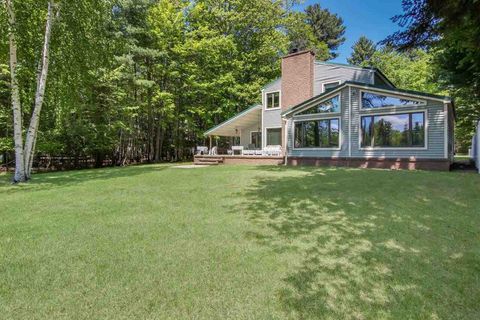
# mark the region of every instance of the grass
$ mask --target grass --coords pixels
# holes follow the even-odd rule
[[[480,319],[480,175],[466,173],[230,166],[190,169],[180,169],[165,165],[37,174],[28,185],[10,186],[7,176],[0,177],[0,318],[5,319]]]

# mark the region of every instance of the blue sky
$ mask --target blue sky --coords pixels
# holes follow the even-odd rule
[[[306,0],[303,4],[299,5],[297,9],[302,10],[307,6],[315,3],[319,3],[323,7],[343,18],[346,29],[345,37],[347,41],[338,49],[339,57],[333,60],[335,62],[346,63],[346,59],[350,56],[352,46],[362,34],[375,42],[382,40],[387,36],[400,28],[389,19],[397,14],[402,13],[401,0]]]

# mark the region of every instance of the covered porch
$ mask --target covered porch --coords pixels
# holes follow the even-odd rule
[[[207,154],[213,156],[217,155],[237,157],[283,157],[283,152],[281,146],[281,128],[269,128],[262,132],[262,105],[255,105],[205,132],[209,142],[208,150]],[[228,142],[223,144],[219,143],[219,137],[226,138]]]

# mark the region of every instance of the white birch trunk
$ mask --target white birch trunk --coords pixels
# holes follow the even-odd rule
[[[47,79],[49,62],[49,50],[51,34],[54,16],[53,12],[54,8],[54,4],[53,1],[49,1],[43,48],[41,61],[38,69],[40,73],[37,76],[37,86],[35,98],[34,108],[27,133],[26,137],[24,153],[24,158],[26,179],[30,178],[32,167],[39,124],[41,109],[42,109]]]
[[[5,0],[5,5],[8,17],[9,25],[9,35],[10,57],[11,88],[12,96],[12,105],[13,117],[14,133],[15,155],[15,167],[14,182],[22,182],[26,180],[23,144],[22,125],[22,119],[20,95],[16,69],[17,65],[17,56],[16,31],[16,20],[12,0]]]

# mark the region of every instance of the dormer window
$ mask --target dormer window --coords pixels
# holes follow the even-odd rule
[[[266,109],[275,109],[280,108],[280,92],[278,91],[276,92],[271,92],[266,94]]]
[[[340,85],[340,81],[334,81],[336,82],[324,83],[323,86],[323,92],[328,92],[333,90],[338,86]]]

